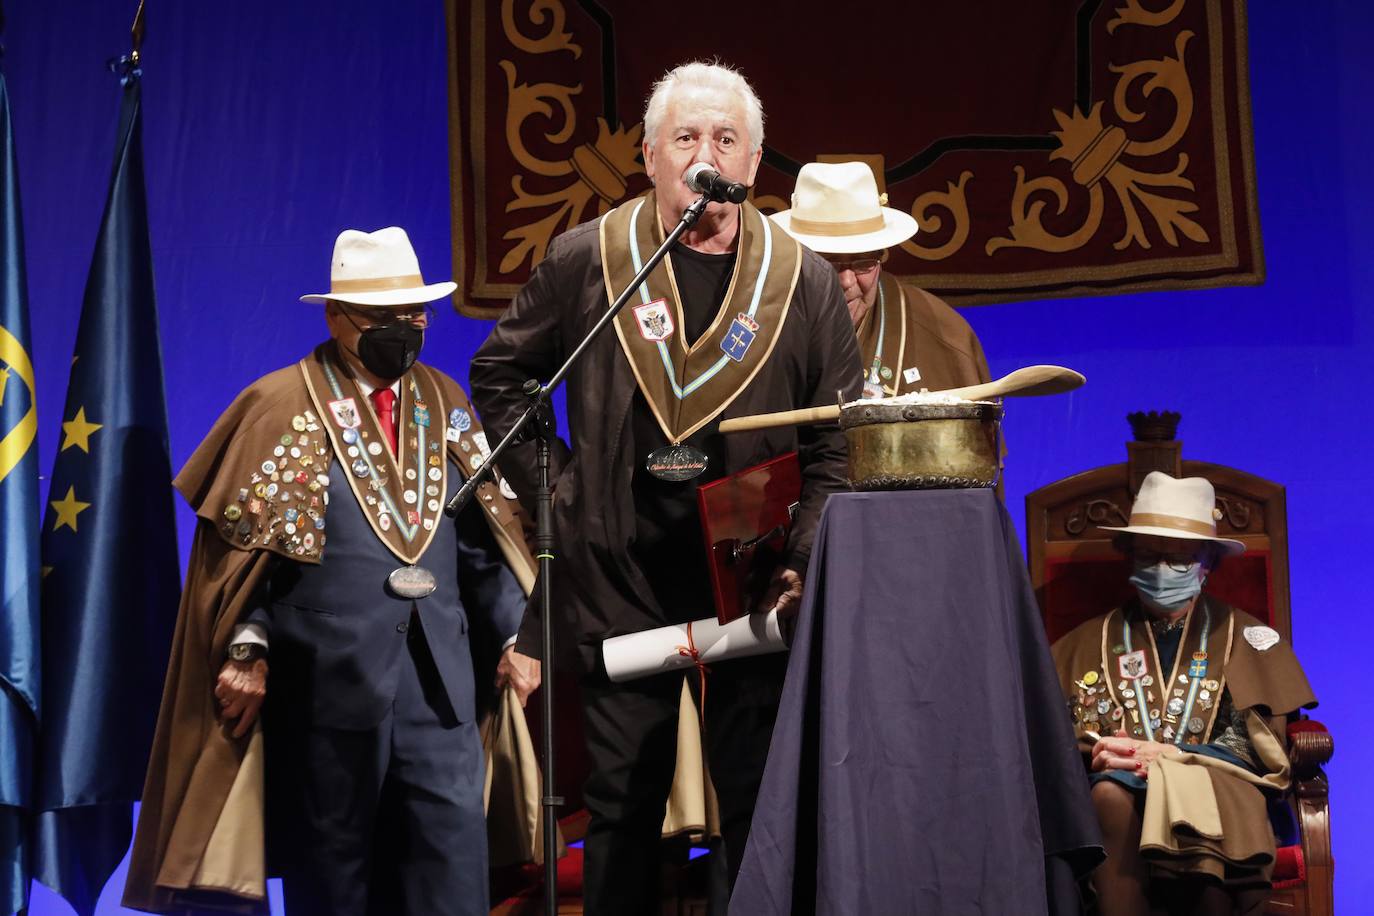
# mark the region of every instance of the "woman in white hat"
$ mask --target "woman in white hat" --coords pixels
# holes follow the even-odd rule
[[[1091,877],[1101,914],[1221,914],[1258,912],[1267,897],[1276,847],[1265,801],[1288,788],[1290,773],[1285,746],[1285,716],[1316,701],[1289,644],[1255,617],[1204,594],[1202,586],[1223,557],[1244,551],[1242,542],[1217,536],[1214,486],[1204,478],[1178,478],[1152,471],[1143,482],[1126,526],[1103,529],[1120,532],[1115,543],[1131,559],[1135,597],[1122,607],[1082,624],[1054,644],[1053,654],[1093,783],[1092,796],[1104,834],[1107,859]]]

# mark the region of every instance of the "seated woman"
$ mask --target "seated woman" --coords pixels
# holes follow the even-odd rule
[[[1153,471],[1143,482],[1126,527],[1104,529],[1120,532],[1115,545],[1131,558],[1136,596],[1121,608],[1082,624],[1053,645],[1053,656],[1091,774],[1093,800],[1102,828],[1108,858],[1091,877],[1101,915],[1260,913],[1268,894],[1275,847],[1266,801],[1289,788],[1290,770],[1285,744],[1287,714],[1316,702],[1290,645],[1254,617],[1202,593],[1203,583],[1222,557],[1244,551],[1243,543],[1216,536],[1214,487],[1204,478],[1178,479]]]

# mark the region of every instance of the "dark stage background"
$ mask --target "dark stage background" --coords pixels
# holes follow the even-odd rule
[[[1374,228],[1370,228],[1373,70],[1374,7],[1357,0],[1298,4],[1250,3],[1251,73],[1259,195],[1269,281],[1262,287],[1040,301],[968,309],[996,375],[1027,363],[1057,362],[1083,370],[1090,384],[1074,395],[1009,405],[1007,502],[1020,523],[1025,492],[1080,468],[1122,460],[1128,410],[1181,409],[1185,456],[1239,466],[1288,485],[1295,640],[1336,738],[1331,788],[1339,910],[1353,913],[1374,896],[1374,869],[1365,868],[1374,790],[1362,762],[1374,752],[1357,707],[1369,681],[1369,526],[1374,516],[1367,457],[1374,449],[1365,400],[1374,353]],[[415,241],[427,279],[446,279],[451,269],[445,35],[442,0],[313,3],[246,0],[230,4],[150,0],[145,55],[145,147],[174,466],[179,467],[225,405],[255,376],[297,359],[325,333],[318,310],[295,297],[327,288],[331,241],[341,228],[403,225]],[[101,62],[127,50],[133,0],[7,3],[5,55],[21,171],[44,470],[52,463],[85,277],[107,183],[116,125],[117,83]],[[446,311],[433,328],[425,357],[459,378],[490,325]],[[848,6],[831,55],[862,53],[863,5]],[[903,102],[900,87],[877,87],[896,116],[920,117],[920,97]],[[919,72],[921,55],[912,53],[913,75],[928,92],[959,92]],[[70,912],[39,889],[33,913]],[[843,130],[844,111],[817,112],[816,122]],[[179,542],[188,549],[192,516],[182,508]],[[112,913],[123,881],[121,871],[105,893]],[[972,37],[925,35],[912,41],[968,41]]]

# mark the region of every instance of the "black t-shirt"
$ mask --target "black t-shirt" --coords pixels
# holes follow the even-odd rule
[[[714,615],[704,541],[697,508],[697,486],[724,477],[724,441],[717,431],[718,421],[713,421],[683,441],[708,455],[707,469],[695,479],[675,482],[658,480],[645,470],[645,459],[653,450],[670,444],[640,391],[636,391],[631,414],[631,442],[636,464],[631,486],[636,510],[636,537],[630,549],[645,575],[666,622],[684,622]],[[676,331],[689,346],[704,333],[718,313],[735,267],[736,254],[703,254],[678,243],[669,254],[683,309],[683,326]]]

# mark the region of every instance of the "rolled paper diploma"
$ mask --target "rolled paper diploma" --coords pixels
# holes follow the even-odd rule
[[[688,624],[680,624],[613,637],[603,641],[602,649],[605,666],[610,680],[620,682],[674,670],[689,668],[695,664],[687,648],[694,645],[703,663],[784,651],[787,647],[775,610],[764,614],[749,614],[722,626],[714,616],[691,623],[691,643],[688,638]]]

